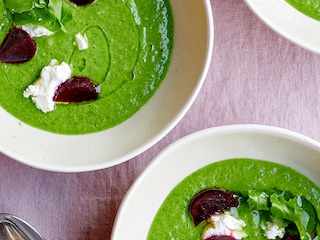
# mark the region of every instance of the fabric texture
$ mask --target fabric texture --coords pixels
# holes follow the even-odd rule
[[[185,116],[171,132],[155,145],[140,155],[120,165],[98,171],[83,173],[57,173],[43,171],[26,166],[0,153],[0,212],[7,212],[18,215],[33,226],[48,240],[101,240],[110,239],[113,223],[119,206],[128,189],[150,161],[166,146],[180,138],[201,129],[229,124],[252,123],[282,127],[303,134],[316,140],[320,140],[319,122],[320,118],[319,94],[320,90],[320,56],[295,45],[272,31],[255,16],[248,8],[243,1],[227,0],[211,0],[215,30],[214,49],[209,72],[202,88],[197,98]]]

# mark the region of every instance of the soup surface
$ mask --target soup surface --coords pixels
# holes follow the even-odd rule
[[[164,78],[168,68],[173,44],[173,20],[169,0],[115,0],[111,1],[97,0],[90,4],[83,6],[77,6],[66,0],[61,0],[73,16],[64,25],[64,30],[57,31],[53,35],[35,38],[37,49],[36,55],[28,62],[21,64],[8,64],[0,63],[0,106],[21,121],[33,126],[47,131],[64,134],[82,134],[95,132],[114,127],[132,116],[152,97]],[[100,93],[97,100],[90,102],[74,104],[56,104],[55,111],[44,113],[35,107],[31,99],[23,97],[23,91],[38,79],[42,68],[50,64],[53,59],[70,64],[73,76],[85,76],[91,79],[99,88]],[[1,26],[0,40],[3,40],[13,23],[5,12],[4,2],[0,0],[1,16],[1,22],[6,24]],[[80,51],[75,45],[75,36],[79,32],[88,38],[89,49]]]
[[[202,225],[195,226],[190,215],[189,210],[190,202],[196,194],[207,188],[219,188],[234,192],[245,197],[249,190],[265,191],[276,188],[282,191],[287,191],[297,196],[301,195],[307,199],[313,206],[316,211],[319,221],[320,211],[320,188],[306,177],[288,167],[265,161],[249,159],[232,159],[217,162],[209,165],[195,172],[187,177],[172,190],[163,203],[157,213],[150,228],[147,240],[157,240],[159,235],[163,239],[171,240],[176,239],[192,240],[201,239],[201,237],[204,226]],[[266,239],[257,223],[257,212],[250,210],[248,204],[241,202],[238,208],[239,218],[246,222],[245,233],[249,236],[244,239]]]
[[[320,1],[318,0],[286,0],[286,1],[298,10],[308,16],[317,20],[320,20]]]

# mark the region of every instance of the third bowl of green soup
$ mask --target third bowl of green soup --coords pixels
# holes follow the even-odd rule
[[[129,238],[135,240],[143,239],[152,240],[159,239],[210,240],[221,239],[225,240],[246,239],[250,240],[265,239],[306,239],[313,240],[318,239],[320,227],[320,143],[309,138],[289,130],[276,127],[248,124],[250,125],[238,125],[222,126],[203,130],[182,138],[164,149],[147,167],[128,191],[120,207],[116,218],[112,236],[112,240],[117,240]]]

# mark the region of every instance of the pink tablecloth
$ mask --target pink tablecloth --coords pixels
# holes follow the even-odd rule
[[[87,173],[54,173],[31,168],[21,164],[0,153],[0,212],[8,212],[18,215],[29,222],[48,240],[83,240],[90,239],[95,240],[110,239],[111,230],[116,213],[122,199],[132,183],[159,151],[174,141],[188,134],[205,128],[228,124],[245,123],[256,123],[283,127],[303,134],[316,140],[320,140],[320,99],[320,56],[296,46],[272,31],[261,22],[253,15],[241,0],[211,0],[215,23],[215,39],[214,50],[210,69],[202,90],[191,108],[179,124],[163,139],[150,149],[127,162],[111,168]]]

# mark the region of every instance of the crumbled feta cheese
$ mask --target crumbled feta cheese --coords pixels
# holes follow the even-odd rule
[[[79,33],[75,35],[76,44],[79,50],[84,50],[88,48],[89,47],[88,40],[86,34],[82,35],[83,34]]]
[[[31,96],[32,100],[35,104],[37,108],[41,110],[45,113],[54,110],[55,104],[53,100],[54,95],[55,91],[60,84],[64,82],[71,77],[71,68],[67,63],[63,62],[60,64],[58,64],[57,60],[52,60],[49,66],[44,67],[41,72],[40,78],[33,84],[29,85],[23,93],[24,97],[27,98]]]
[[[235,217],[230,214],[230,212],[224,212],[226,213],[211,216],[210,220],[211,224],[206,229],[203,235],[204,240],[209,238],[212,236],[222,235],[231,236],[235,238],[236,239],[241,239],[247,236],[242,230],[246,225],[244,221]]]
[[[52,32],[46,28],[42,26],[31,25],[27,24],[29,25],[24,25],[22,26],[22,30],[26,31],[32,38],[38,37],[47,36],[53,35],[53,32]]]
[[[279,228],[279,227],[276,223],[272,222],[267,222],[266,225],[262,226],[263,230],[265,230],[265,235],[267,238],[268,239],[277,239],[278,236],[281,240],[282,239],[285,233],[285,228]]]

